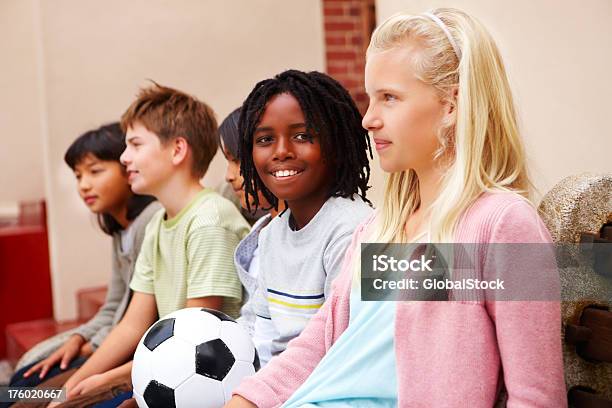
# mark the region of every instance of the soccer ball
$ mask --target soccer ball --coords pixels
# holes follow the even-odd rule
[[[132,372],[133,394],[140,408],[157,408],[222,407],[231,397],[231,392],[245,376],[253,375],[259,368],[259,358],[249,335],[241,326],[228,316],[218,311],[204,308],[186,308],[170,314],[152,325],[140,340],[134,356]]]

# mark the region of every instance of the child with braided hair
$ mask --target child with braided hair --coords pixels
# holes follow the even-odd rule
[[[288,342],[299,334],[328,296],[332,281],[336,276],[354,230],[372,211],[366,196],[369,168],[368,151],[371,155],[367,132],[361,126],[361,116],[348,92],[335,80],[323,73],[289,70],[257,84],[242,106],[239,122],[239,145],[240,169],[244,179],[245,205],[250,209],[286,207],[259,232],[256,261],[258,272],[256,289],[243,308],[242,315],[254,315],[254,331],[261,327],[273,327],[262,356],[279,354],[285,349]]]

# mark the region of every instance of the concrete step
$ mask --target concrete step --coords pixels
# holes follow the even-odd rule
[[[40,342],[54,335],[75,327],[87,321],[93,317],[104,303],[106,297],[107,287],[96,287],[79,290],[77,296],[78,319],[73,321],[61,322],[57,322],[53,319],[41,319],[30,321],[8,324],[5,331],[7,346],[7,354],[6,358],[13,366],[25,352]]]
[[[54,335],[75,327],[79,325],[79,321],[71,321],[59,323],[52,319],[42,319],[38,320],[9,324],[5,330],[7,345],[7,360],[14,366],[22,355],[28,350],[38,343]]]

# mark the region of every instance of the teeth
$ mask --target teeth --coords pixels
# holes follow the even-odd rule
[[[272,174],[276,177],[285,177],[292,176],[298,174],[298,171],[292,170],[280,170],[275,172]]]

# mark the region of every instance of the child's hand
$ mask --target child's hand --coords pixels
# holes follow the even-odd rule
[[[91,342],[86,342],[81,346],[79,355],[82,356],[88,357],[92,355],[94,351]]]
[[[225,408],[257,408],[257,406],[246,399],[238,395],[234,395],[231,399],[224,407]]]
[[[68,399],[84,394],[109,382],[109,380],[106,373],[93,375],[81,381],[71,389],[69,390],[67,395]]]
[[[43,379],[51,368],[59,362],[61,370],[65,370],[70,362],[79,354],[86,343],[85,339],[79,335],[72,335],[62,346],[48,357],[35,365],[25,372],[23,376],[27,378],[34,373],[40,370],[39,378]]]
[[[118,407],[119,408],[138,408],[138,406],[135,398],[130,398],[121,403]]]

